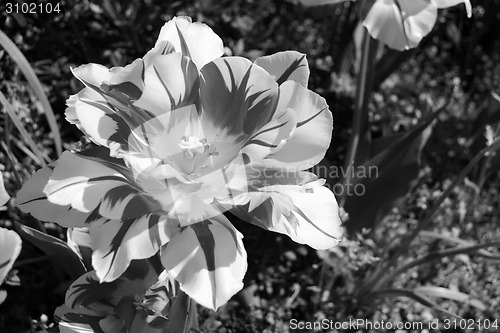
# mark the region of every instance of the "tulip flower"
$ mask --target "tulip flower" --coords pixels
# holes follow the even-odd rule
[[[432,31],[437,19],[438,9],[451,7],[462,3],[465,5],[468,17],[472,16],[472,7],[469,0],[376,0],[371,7],[363,21],[362,26],[366,27],[371,36],[387,45],[391,48],[401,51],[416,47],[424,37]],[[301,0],[301,3],[307,6],[313,6],[338,3],[344,0]]]
[[[69,98],[66,119],[80,129],[93,142],[92,147],[64,153],[55,163],[38,171],[18,192],[18,202],[21,209],[44,221],[52,221],[69,228],[88,227],[93,249],[92,262],[98,282],[112,282],[121,277],[134,260],[150,258],[158,253],[164,268],[186,294],[205,307],[216,309],[243,287],[242,280],[247,268],[247,257],[240,234],[223,213],[230,211],[249,222],[270,230],[289,235],[294,240],[322,250],[338,244],[342,231],[335,197],[313,174],[306,171],[322,159],[330,142],[332,130],[332,115],[324,99],[307,88],[309,72],[305,55],[291,51],[260,58],[253,63],[241,57],[223,57],[223,42],[209,27],[185,17],[176,17],[165,24],[153,49],[126,67],[107,68],[96,64],[83,65],[73,70],[73,74],[85,85],[84,89]]]

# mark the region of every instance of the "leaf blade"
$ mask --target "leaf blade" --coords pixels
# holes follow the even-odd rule
[[[0,29],[0,44],[6,51],[10,55],[13,60],[19,67],[25,76],[43,107],[47,121],[52,132],[53,133],[57,156],[61,156],[62,150],[62,143],[61,136],[55,117],[53,110],[43,89],[42,85],[28,61],[23,54],[10,38]]]
[[[44,252],[56,262],[67,272],[69,276],[75,279],[86,273],[85,266],[78,256],[66,243],[59,239],[41,232],[17,222],[15,222],[15,227],[20,235]]]

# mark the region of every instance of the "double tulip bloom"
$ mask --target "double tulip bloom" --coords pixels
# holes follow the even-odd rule
[[[216,309],[243,287],[242,281],[247,268],[247,256],[240,234],[223,213],[230,212],[244,220],[269,230],[289,235],[294,241],[319,249],[331,248],[338,243],[342,233],[335,197],[314,174],[306,171],[322,159],[329,145],[332,131],[332,115],[324,99],[307,88],[309,71],[305,55],[290,51],[259,58],[253,63],[241,57],[223,57],[223,41],[206,25],[192,22],[188,17],[176,17],[165,24],[154,47],[143,57],[124,67],[107,68],[96,64],[82,65],[72,72],[86,87],[69,98],[66,119],[80,129],[94,144],[89,148],[64,153],[55,163],[38,171],[17,194],[17,202],[22,210],[41,220],[55,222],[67,228],[88,228],[92,251],[93,278],[101,283],[121,280],[133,260],[146,259],[159,254],[165,274],[177,281],[184,292],[203,306]]]

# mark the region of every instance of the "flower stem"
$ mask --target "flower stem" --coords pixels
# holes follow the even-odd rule
[[[344,166],[345,177],[342,181],[344,187],[350,186],[351,176],[350,168],[354,167],[357,152],[361,137],[368,117],[367,110],[368,101],[372,90],[373,64],[375,54],[376,42],[372,39],[367,30],[363,27],[363,38],[360,65],[357,81],[355,103],[355,107],[353,116],[352,133],[349,143]],[[340,206],[343,206],[347,198],[345,194],[349,191],[342,191],[344,193],[340,199]]]

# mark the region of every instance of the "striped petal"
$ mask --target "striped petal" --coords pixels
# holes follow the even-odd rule
[[[265,69],[276,81],[280,85],[286,81],[291,80],[296,82],[307,88],[308,81],[310,73],[307,60],[306,55],[295,51],[284,51],[268,56],[261,57],[256,59],[255,64]]]
[[[143,78],[144,65],[142,59],[137,59],[133,62],[125,67],[114,67],[110,69],[101,65],[92,63],[90,64],[82,65],[72,70],[74,76],[78,78],[84,85],[91,88],[100,93],[107,93],[111,96],[116,93],[133,99],[137,99],[140,95],[143,87],[142,76]]]
[[[198,223],[186,228],[172,239],[161,251],[162,262],[168,273],[178,281],[182,290],[197,302],[207,308],[216,309],[227,302],[231,297],[243,287],[243,278],[247,268],[247,255],[242,243],[242,236],[222,214],[220,217]]]
[[[56,308],[54,315],[54,320],[58,323],[59,333],[107,333],[111,331],[105,331],[101,326],[101,321],[107,318],[105,315],[89,315],[80,313],[64,304]],[[120,327],[110,332],[120,332],[124,327],[123,320]],[[120,319],[114,316],[116,319]]]
[[[83,65],[73,70],[73,74],[89,88],[101,96],[97,101],[101,104],[105,104],[118,116],[122,118],[130,128],[135,128],[154,116],[150,113],[134,106],[133,104],[142,94],[144,87],[143,81],[145,68],[142,59],[137,59],[131,64],[125,67],[116,67],[109,69],[103,66],[95,64],[91,64]],[[70,109],[72,103],[71,99],[67,102]]]
[[[46,195],[50,202],[60,205],[71,205],[71,207],[85,213],[90,213],[98,206],[104,193],[113,188],[127,183],[127,179],[120,173],[103,165],[84,158],[69,152],[64,152],[58,161],[51,176],[44,189]]]
[[[47,184],[53,172],[53,166],[47,166],[37,171],[29,180],[25,182],[22,188],[18,192],[16,196],[16,204],[24,213],[29,213],[34,217],[42,221],[54,222],[66,227],[84,227],[89,213],[85,213],[74,209],[69,205],[61,205],[50,202],[43,190]]]
[[[254,163],[246,166],[246,172],[248,183],[249,192],[259,191],[263,188],[272,186],[283,185],[304,185],[318,179],[316,175],[310,172],[298,170],[292,167],[275,167],[273,168],[268,166],[264,163]]]
[[[199,82],[198,71],[193,61],[179,53],[173,53],[156,57],[151,64],[146,70],[144,76],[145,85],[143,95],[133,104],[136,106],[146,110],[155,115],[160,115],[168,111],[190,105],[194,103],[198,96]]]
[[[65,152],[57,162],[56,166],[45,187],[44,192],[51,203],[63,206],[69,205],[80,212],[91,214],[86,222],[92,222],[92,217],[98,214],[97,218],[102,216],[111,219],[127,219],[136,218],[161,209],[161,204],[146,194],[131,182],[130,176],[105,165],[82,155]]]
[[[217,198],[218,202],[229,210],[233,209],[236,206],[246,206],[246,211],[250,212],[270,198],[269,193],[263,191],[263,189],[281,185],[296,185],[302,186],[318,179],[316,175],[310,172],[304,171],[299,171],[294,168],[273,168],[269,167],[264,164],[254,163],[250,163],[245,166],[245,173],[246,177],[244,186],[239,189],[235,186],[230,188],[231,194],[225,198]],[[278,219],[282,210],[274,209],[272,214]],[[293,209],[291,202],[288,206],[288,210]],[[297,189],[293,186],[289,189]],[[250,217],[245,220],[252,220]]]
[[[16,232],[4,228],[0,228],[0,285],[2,284],[13,265],[21,250],[22,244],[21,240],[19,236]]]
[[[278,97],[278,86],[275,80],[263,69],[240,57],[225,57],[214,61],[206,65],[201,71],[202,78],[200,86],[200,94],[202,109],[201,119],[203,124],[208,126],[206,132],[210,133],[209,142],[218,141],[226,141],[222,138],[234,136],[236,142],[244,140],[264,126],[273,118]],[[214,130],[208,130],[211,126]]]
[[[131,133],[130,127],[125,120],[116,113],[114,111],[105,98],[95,91],[89,88],[85,88],[77,94],[70,97],[67,102],[68,106],[65,113],[67,120],[72,124],[74,124],[92,140],[99,145],[110,147],[115,143],[119,145],[122,149],[128,150],[128,139]]]
[[[223,43],[221,39],[215,34],[211,28],[204,24],[197,22],[193,23],[190,17],[182,17],[175,17],[164,25],[161,30],[153,52],[158,52],[157,49],[165,50],[172,46],[176,52],[182,53],[185,56],[190,57],[199,70],[206,64],[222,56],[224,52]],[[165,41],[169,42],[167,45]]]
[[[263,161],[265,164],[276,167],[296,168],[300,170],[305,170],[319,163],[324,156],[329,146],[333,129],[333,120],[332,115],[325,100],[320,96],[298,84],[292,81],[284,82],[280,87],[280,100],[278,105],[278,109],[292,109],[296,114],[296,127],[291,137],[281,148],[274,152]]]
[[[88,271],[92,270],[91,255],[92,257],[92,244],[88,228],[68,228],[67,233],[67,243],[70,248],[77,254],[80,259],[84,264]]]
[[[157,253],[161,246],[167,243],[178,230],[178,223],[163,216],[149,214],[135,219],[121,220],[101,220],[93,222],[89,227],[90,235],[94,251],[92,257],[92,263],[98,277],[101,282],[107,282],[112,281],[119,277],[129,266],[132,260],[144,259],[151,257]]]
[[[68,310],[74,312],[85,315],[96,316],[105,316],[113,314],[116,303],[112,303],[109,301],[112,297],[113,288],[109,288],[118,284],[116,283],[100,283],[94,270],[83,275],[73,282],[66,292],[65,303]]]
[[[89,321],[93,321],[92,319],[97,322],[98,318],[89,319],[88,316],[77,316],[78,319],[80,319],[80,322],[67,322],[63,321],[59,323],[59,333],[106,333],[99,328],[101,327],[94,327],[90,324],[88,324]],[[72,319],[76,316],[71,316]],[[98,325],[98,323],[95,324]]]
[[[249,194],[250,201],[246,206],[233,208],[231,211],[242,219],[268,230],[288,235],[295,242],[308,245],[316,249],[327,249],[337,245],[341,238],[343,232],[340,219],[338,206],[334,194],[328,189],[320,185],[320,181],[313,181],[303,185],[271,185]]]
[[[363,23],[372,37],[383,42],[393,49],[402,51],[407,49],[416,47],[419,43],[433,28],[437,18],[437,8],[433,3],[428,0],[403,0],[395,1],[377,0],[370,10]]]
[[[334,195],[328,188],[321,186],[316,186],[313,188],[309,188],[303,192],[298,191],[288,193],[295,207],[290,215],[283,215],[278,223],[276,223],[268,230],[279,232],[287,235],[297,243],[306,244],[316,249],[327,249],[337,245],[342,237],[343,232],[339,215],[339,209]]]
[[[275,152],[279,152],[283,147],[287,145],[287,140],[294,136],[293,132],[296,129],[297,121],[296,111],[287,108],[260,129],[255,134],[251,136],[242,148],[241,153],[247,162],[259,162],[265,157],[270,155]]]

